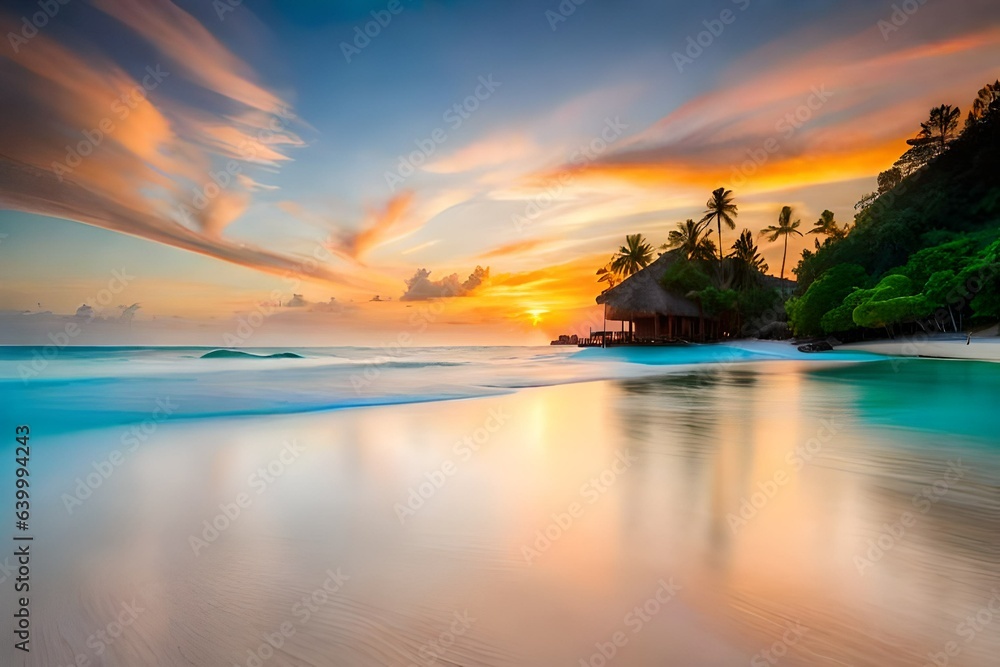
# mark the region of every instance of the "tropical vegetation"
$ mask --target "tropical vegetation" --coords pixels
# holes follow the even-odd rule
[[[722,240],[722,226],[735,230],[738,210],[733,191],[720,186],[712,192],[701,219],[677,222],[658,250],[676,255],[663,277],[663,288],[696,302],[707,316],[720,317],[730,335],[759,335],[786,316],[792,333],[799,336],[836,336],[846,339],[919,331],[934,332],[959,331],[1000,318],[1000,79],[980,89],[960,130],[961,109],[946,103],[932,108],[897,161],[877,176],[877,190],[860,198],[852,224],[840,224],[831,210],[824,210],[806,233],[817,236],[813,248],[806,248],[792,270],[797,282],[784,281],[789,237],[804,235],[790,205],[782,207],[775,223],[759,231],[769,243],[783,243],[779,279],[771,278],[750,230],[744,229],[727,253]],[[608,289],[653,261],[654,247],[642,234],[632,234],[597,274]]]
[[[980,90],[961,130],[957,129],[961,110],[946,103],[933,108],[897,163],[878,177],[878,191],[865,196],[859,203],[854,225],[846,234],[829,236],[813,250],[805,250],[793,272],[797,277],[797,295],[786,304],[791,327],[796,335],[815,336],[834,334],[844,339],[916,331],[961,331],[973,326],[990,324],[1000,317],[1000,94],[1000,83],[991,83]]]

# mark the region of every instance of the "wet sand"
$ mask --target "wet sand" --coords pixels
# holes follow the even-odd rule
[[[484,398],[283,416],[166,421],[69,513],[65,496],[122,442],[123,428],[37,436],[33,475],[40,483],[35,560],[34,643],[27,665],[226,665],[808,665],[923,665],[952,642],[959,651],[947,664],[987,667],[1000,650],[1000,524],[1000,448],[994,431],[980,424],[983,388],[967,377],[940,388],[951,370],[914,360],[888,381],[872,371],[801,372],[787,365],[740,366],[662,378],[546,387]],[[992,600],[998,611],[975,631],[960,626],[970,616],[984,618]],[[921,390],[921,381],[949,394],[948,404]],[[964,428],[941,429],[940,420],[963,420]]]
[[[958,359],[1000,362],[1000,339],[993,330],[985,334],[973,334],[971,338],[964,335],[949,334],[928,336],[904,337],[892,340],[883,340],[848,344],[840,346],[836,349],[906,357],[921,357],[945,359]]]

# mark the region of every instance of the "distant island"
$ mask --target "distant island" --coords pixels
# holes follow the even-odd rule
[[[574,334],[570,335],[560,335],[557,339],[550,342],[550,345],[578,345],[580,340],[578,335]]]

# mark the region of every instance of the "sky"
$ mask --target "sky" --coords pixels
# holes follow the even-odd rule
[[[739,211],[736,230],[722,230],[727,249],[744,227],[757,235],[788,204],[806,229],[828,208],[842,224],[852,222],[855,204],[904,150],[932,106],[948,102],[966,111],[979,88],[1000,76],[1000,8],[994,0],[827,1],[721,0],[710,2],[393,0],[311,1],[38,0],[5,2],[0,12],[0,82],[0,344],[367,345],[388,348],[447,344],[542,344],[562,333],[584,334],[602,326],[595,272],[632,232],[659,246],[678,221],[700,218],[713,188],[732,188]],[[758,239],[772,274],[779,272],[783,246]],[[790,241],[787,272],[815,236]]]

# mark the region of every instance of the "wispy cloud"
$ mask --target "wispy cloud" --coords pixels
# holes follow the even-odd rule
[[[370,251],[381,245],[405,237],[420,228],[420,220],[411,215],[414,196],[412,191],[405,191],[391,197],[381,209],[371,210],[359,229],[351,231],[342,230],[336,234],[337,238],[331,245],[332,251],[346,258],[361,262]]]
[[[450,154],[437,159],[424,167],[425,171],[444,174],[457,173],[492,167],[528,157],[536,153],[538,149],[537,145],[523,133],[515,132],[486,138],[475,142]]]
[[[223,236],[224,229],[253,205],[251,192],[260,190],[250,173],[254,164],[276,164],[287,159],[285,149],[303,144],[288,128],[292,121],[287,102],[254,81],[252,72],[191,16],[167,1],[129,2],[98,2],[99,6],[145,39],[167,59],[167,63],[153,62],[133,75],[101,52],[98,43],[76,51],[43,34],[36,35],[29,47],[0,55],[0,74],[8,100],[0,116],[0,201],[6,207],[79,221],[265,271],[281,273],[298,271],[299,259]],[[206,99],[199,107],[181,99],[185,78],[221,96],[222,107]],[[326,265],[313,272],[320,279],[351,282],[349,277]],[[15,25],[14,18],[0,16],[3,33]]]
[[[885,45],[874,26],[859,34],[831,39],[806,49],[797,44],[779,59],[774,45],[735,64],[719,86],[687,102],[627,141],[622,147],[583,167],[564,165],[583,177],[620,179],[652,187],[670,184],[701,186],[732,181],[735,172],[759,190],[842,181],[873,175],[891,164],[906,148],[902,140],[914,132],[928,107],[943,102],[963,104],[985,80],[995,77],[995,63],[1000,61],[1000,29],[991,26],[975,33],[922,43]],[[759,154],[768,140],[775,148],[764,163],[742,170],[743,163]]]
[[[224,46],[195,18],[168,0],[95,0],[94,5],[131,28],[152,45],[177,68],[183,70],[189,78],[205,88],[249,107],[271,114],[276,114],[287,105],[281,98],[254,82],[252,70]]]

